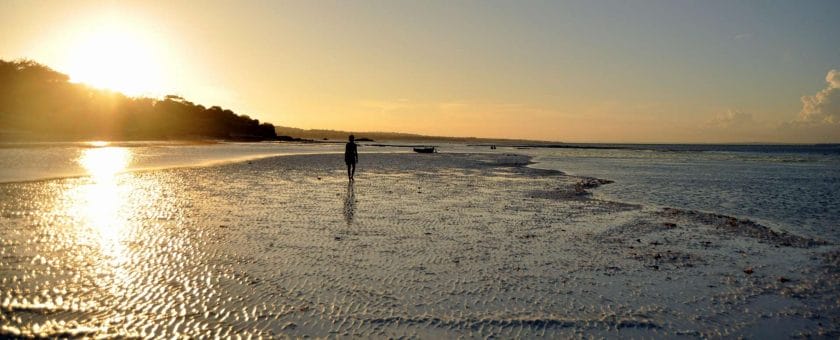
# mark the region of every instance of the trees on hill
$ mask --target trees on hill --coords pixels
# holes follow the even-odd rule
[[[263,140],[276,138],[274,126],[216,106],[208,108],[193,103],[179,96],[170,95],[160,99],[141,97],[129,97],[117,92],[93,88],[82,84],[71,83],[68,76],[36,62],[27,60],[9,61],[0,60],[0,138],[56,140],[77,139],[101,139],[116,140],[139,139],[240,139]]]

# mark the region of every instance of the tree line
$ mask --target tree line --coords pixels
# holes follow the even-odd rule
[[[179,96],[169,95],[163,98],[130,97],[118,92],[94,88],[83,84],[70,83],[68,76],[32,60],[0,61],[0,138],[9,139],[61,140],[97,139],[106,140],[178,139],[277,140],[274,126],[218,106],[205,107],[191,102]]]

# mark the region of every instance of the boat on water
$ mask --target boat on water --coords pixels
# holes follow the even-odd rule
[[[435,147],[414,147],[413,150],[414,152],[421,153],[435,153],[436,151]]]

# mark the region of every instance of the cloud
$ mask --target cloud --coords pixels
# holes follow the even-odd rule
[[[832,69],[827,75],[825,80],[829,83],[832,88],[840,88],[840,71],[834,70]]]
[[[723,129],[749,126],[753,124],[754,122],[752,114],[751,114],[736,110],[728,110],[728,111],[718,114],[706,123],[707,127],[723,128]]]
[[[713,116],[696,129],[703,137],[707,141],[712,141],[728,143],[731,142],[764,142],[773,140],[778,138],[777,134],[772,131],[777,124],[763,120],[761,116],[739,110],[729,109]]]
[[[799,114],[797,121],[801,123],[810,124],[836,124],[840,123],[840,71],[836,70],[830,70],[826,77],[827,87],[816,94],[812,96],[802,96],[803,107]]]
[[[840,142],[840,70],[830,70],[825,76],[826,86],[814,94],[801,97],[802,106],[799,113],[781,121],[759,114],[754,115],[740,110],[731,109],[720,112],[710,117],[697,128],[706,139],[729,142],[734,141],[747,141],[764,142],[777,141],[811,143],[833,143]]]
[[[801,142],[840,142],[840,71],[832,69],[826,75],[827,86],[812,96],[803,96],[801,99],[803,106],[796,119],[779,125],[779,130],[790,137],[790,139]]]

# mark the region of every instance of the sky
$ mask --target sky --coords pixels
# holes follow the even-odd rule
[[[817,143],[840,141],[840,1],[262,1],[71,1],[3,0],[0,6],[0,59],[28,58],[70,75],[72,80],[137,95],[160,96],[174,93],[206,106],[219,105],[275,125],[358,131],[393,131],[433,135],[531,139],[572,142],[695,143],[748,142]]]

